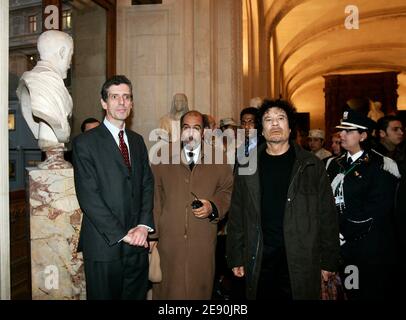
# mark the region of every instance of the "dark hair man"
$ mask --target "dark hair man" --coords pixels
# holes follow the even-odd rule
[[[241,111],[240,116],[240,120],[241,128],[245,130],[245,134],[244,153],[247,158],[251,151],[255,149],[258,143],[258,138],[257,133],[251,129],[258,129],[259,125],[258,124],[258,109],[253,107],[247,107]]]
[[[393,159],[393,160],[398,161],[398,157],[400,156],[400,151],[398,147],[403,141],[404,137],[404,130],[400,118],[394,115],[388,115],[383,117],[378,120],[377,125],[376,135],[379,139],[378,143],[374,149],[383,155]]]
[[[170,164],[160,164],[152,166],[155,180],[154,213],[156,232],[151,238],[157,238],[163,278],[161,283],[153,285],[153,299],[164,300],[181,299],[206,300],[211,299],[213,287],[215,268],[215,252],[217,232],[217,223],[223,218],[229,207],[233,180],[231,167],[225,162],[218,164],[204,160],[207,147],[211,150],[212,146],[205,144],[203,138],[204,123],[202,113],[195,111],[189,111],[181,117],[181,134],[182,146],[170,154]],[[157,245],[155,241],[151,246]]]
[[[84,120],[81,125],[81,131],[82,133],[92,129],[100,125],[100,121],[96,119],[91,117]]]
[[[339,250],[339,238],[337,217],[331,188],[323,163],[312,154],[304,150],[291,140],[291,136],[295,129],[295,109],[288,102],[281,100],[264,100],[259,112],[263,136],[267,142],[258,147],[258,169],[251,175],[236,175],[231,204],[228,226],[227,255],[228,263],[237,277],[246,277],[246,294],[249,299],[320,299],[321,277],[328,280],[338,268]]]
[[[78,250],[83,252],[87,291],[87,299],[145,299],[148,286],[148,251],[147,234],[154,229],[152,212],[153,202],[153,177],[150,169],[147,149],[141,136],[125,127],[125,121],[130,114],[133,104],[133,99],[131,82],[124,76],[118,75],[109,79],[104,83],[101,93],[101,104],[106,113],[102,124],[86,133],[77,136],[73,142],[73,159],[75,183],[78,200],[83,212],[83,217]]]

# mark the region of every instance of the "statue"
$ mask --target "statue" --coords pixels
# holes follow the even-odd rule
[[[187,96],[182,93],[176,93],[173,97],[170,112],[166,115],[161,118],[159,127],[167,132],[169,141],[177,141],[180,137],[180,124],[179,122],[183,114],[189,111],[188,104]]]
[[[249,106],[252,107],[258,108],[262,105],[263,101],[264,100],[260,97],[254,97],[250,99],[250,101]]]
[[[385,115],[384,114],[381,110],[382,106],[382,103],[378,101],[373,102],[375,101],[370,100],[369,103],[369,111],[367,116],[376,122],[381,118]]]
[[[63,81],[67,76],[67,70],[69,69],[73,52],[73,39],[66,33],[55,30],[43,32],[38,39],[37,45],[40,56],[40,60],[32,70],[24,73],[21,78],[17,90],[17,95],[20,101],[22,109],[22,113],[30,129],[38,141],[39,148],[47,154],[46,160],[37,166],[42,169],[51,169],[70,168],[71,164],[63,159],[64,143],[68,142],[71,130],[68,121],[72,114],[72,99]]]

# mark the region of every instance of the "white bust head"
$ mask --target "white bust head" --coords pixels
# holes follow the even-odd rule
[[[260,97],[254,97],[250,99],[250,101],[249,106],[252,107],[258,108],[262,105],[263,101],[264,100]]]
[[[37,44],[40,55],[40,59],[48,62],[56,68],[63,79],[67,78],[67,71],[70,66],[73,53],[73,39],[67,33],[60,31],[54,30],[50,30],[41,34],[39,38]]]

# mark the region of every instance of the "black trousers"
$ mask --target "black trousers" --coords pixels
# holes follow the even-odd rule
[[[284,248],[272,248],[264,246],[260,277],[259,278],[257,293],[257,300],[292,300],[292,294],[287,262],[286,253]]]
[[[227,262],[225,257],[226,245],[226,235],[217,235],[216,256],[216,270],[214,290],[221,291],[219,292],[214,292],[213,297],[217,299],[246,300],[245,293],[245,278],[239,278],[234,275],[231,269],[227,266]]]
[[[84,268],[86,280],[86,291],[88,300],[145,300],[148,287],[148,268],[149,264],[147,251],[124,257],[120,260],[109,262],[103,262],[84,260]]]

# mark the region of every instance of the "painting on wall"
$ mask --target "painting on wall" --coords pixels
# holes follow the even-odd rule
[[[15,118],[15,111],[9,111],[8,116],[8,130],[11,131],[15,130],[15,123],[16,125]]]

